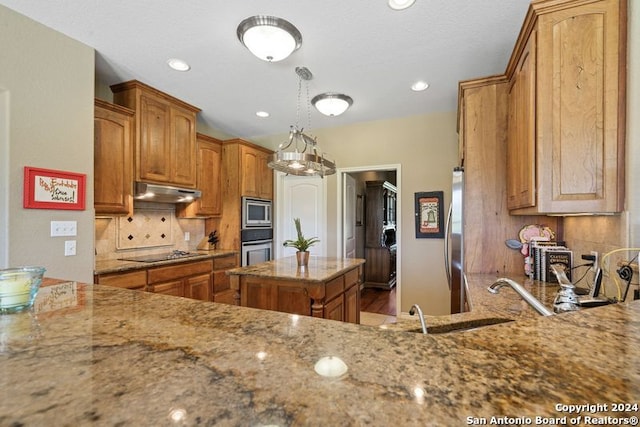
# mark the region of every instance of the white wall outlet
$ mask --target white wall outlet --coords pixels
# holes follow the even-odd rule
[[[64,236],[77,236],[77,221],[51,221],[50,225],[51,227],[51,234],[50,232],[51,237]]]
[[[590,269],[591,271],[596,272],[599,267],[599,263],[600,261],[599,256],[597,251],[592,251],[589,253],[595,257],[594,262]]]
[[[190,232],[185,232],[184,235],[184,240],[186,241],[190,241]]]
[[[65,241],[65,246],[64,255],[67,256],[75,256],[76,254],[76,241],[74,240],[67,240],[69,241]]]

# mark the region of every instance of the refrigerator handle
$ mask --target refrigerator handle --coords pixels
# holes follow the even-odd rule
[[[451,289],[451,275],[449,254],[450,234],[450,228],[452,216],[452,204],[450,204],[447,219],[445,225],[444,253],[445,270],[448,284],[450,291]]]

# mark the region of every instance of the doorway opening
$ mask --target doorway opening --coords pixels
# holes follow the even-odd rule
[[[338,182],[337,209],[339,233],[337,253],[343,256],[353,256],[366,259],[364,280],[361,289],[361,324],[378,324],[394,322],[400,310],[401,292],[401,232],[402,228],[401,213],[401,166],[398,164],[339,168],[337,175]],[[383,218],[371,216],[375,212],[383,212]],[[355,185],[355,190],[350,187]],[[349,199],[355,198],[355,202]]]

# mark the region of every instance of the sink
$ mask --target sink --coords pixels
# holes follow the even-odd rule
[[[502,318],[484,318],[478,319],[440,325],[427,326],[427,330],[428,334],[441,334],[459,332],[468,331],[484,327],[513,321],[512,319]],[[422,333],[421,327],[409,330],[408,332]]]

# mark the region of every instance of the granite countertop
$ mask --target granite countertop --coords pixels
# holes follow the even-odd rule
[[[205,251],[198,250],[189,252],[194,256],[180,258],[170,259],[152,262],[145,262],[127,261],[116,259],[112,259],[96,260],[94,272],[95,275],[129,271],[131,270],[151,268],[155,267],[188,262],[192,262],[219,257],[223,257],[237,254],[237,251],[223,250],[217,250]]]
[[[640,303],[619,304],[549,317],[538,316],[468,332],[433,336],[404,332],[391,333],[375,328],[315,318],[200,301],[124,289],[47,280],[49,286],[40,290],[34,311],[0,316],[0,390],[0,425],[46,425],[55,422],[61,425],[218,425],[227,426],[442,425],[496,424],[497,419],[539,425],[537,417],[583,421],[589,416],[613,425],[609,417],[634,419],[640,397]],[[313,368],[324,357],[340,358],[349,369],[338,377],[322,377]],[[579,413],[570,413],[571,405],[582,405]]]
[[[331,279],[349,270],[357,267],[365,263],[365,259],[353,258],[339,258],[310,256],[308,266],[302,268],[297,265],[297,261],[295,256],[290,256],[258,264],[227,270],[227,274],[232,275],[238,275],[264,277],[288,280],[301,280],[315,282],[323,282]]]

